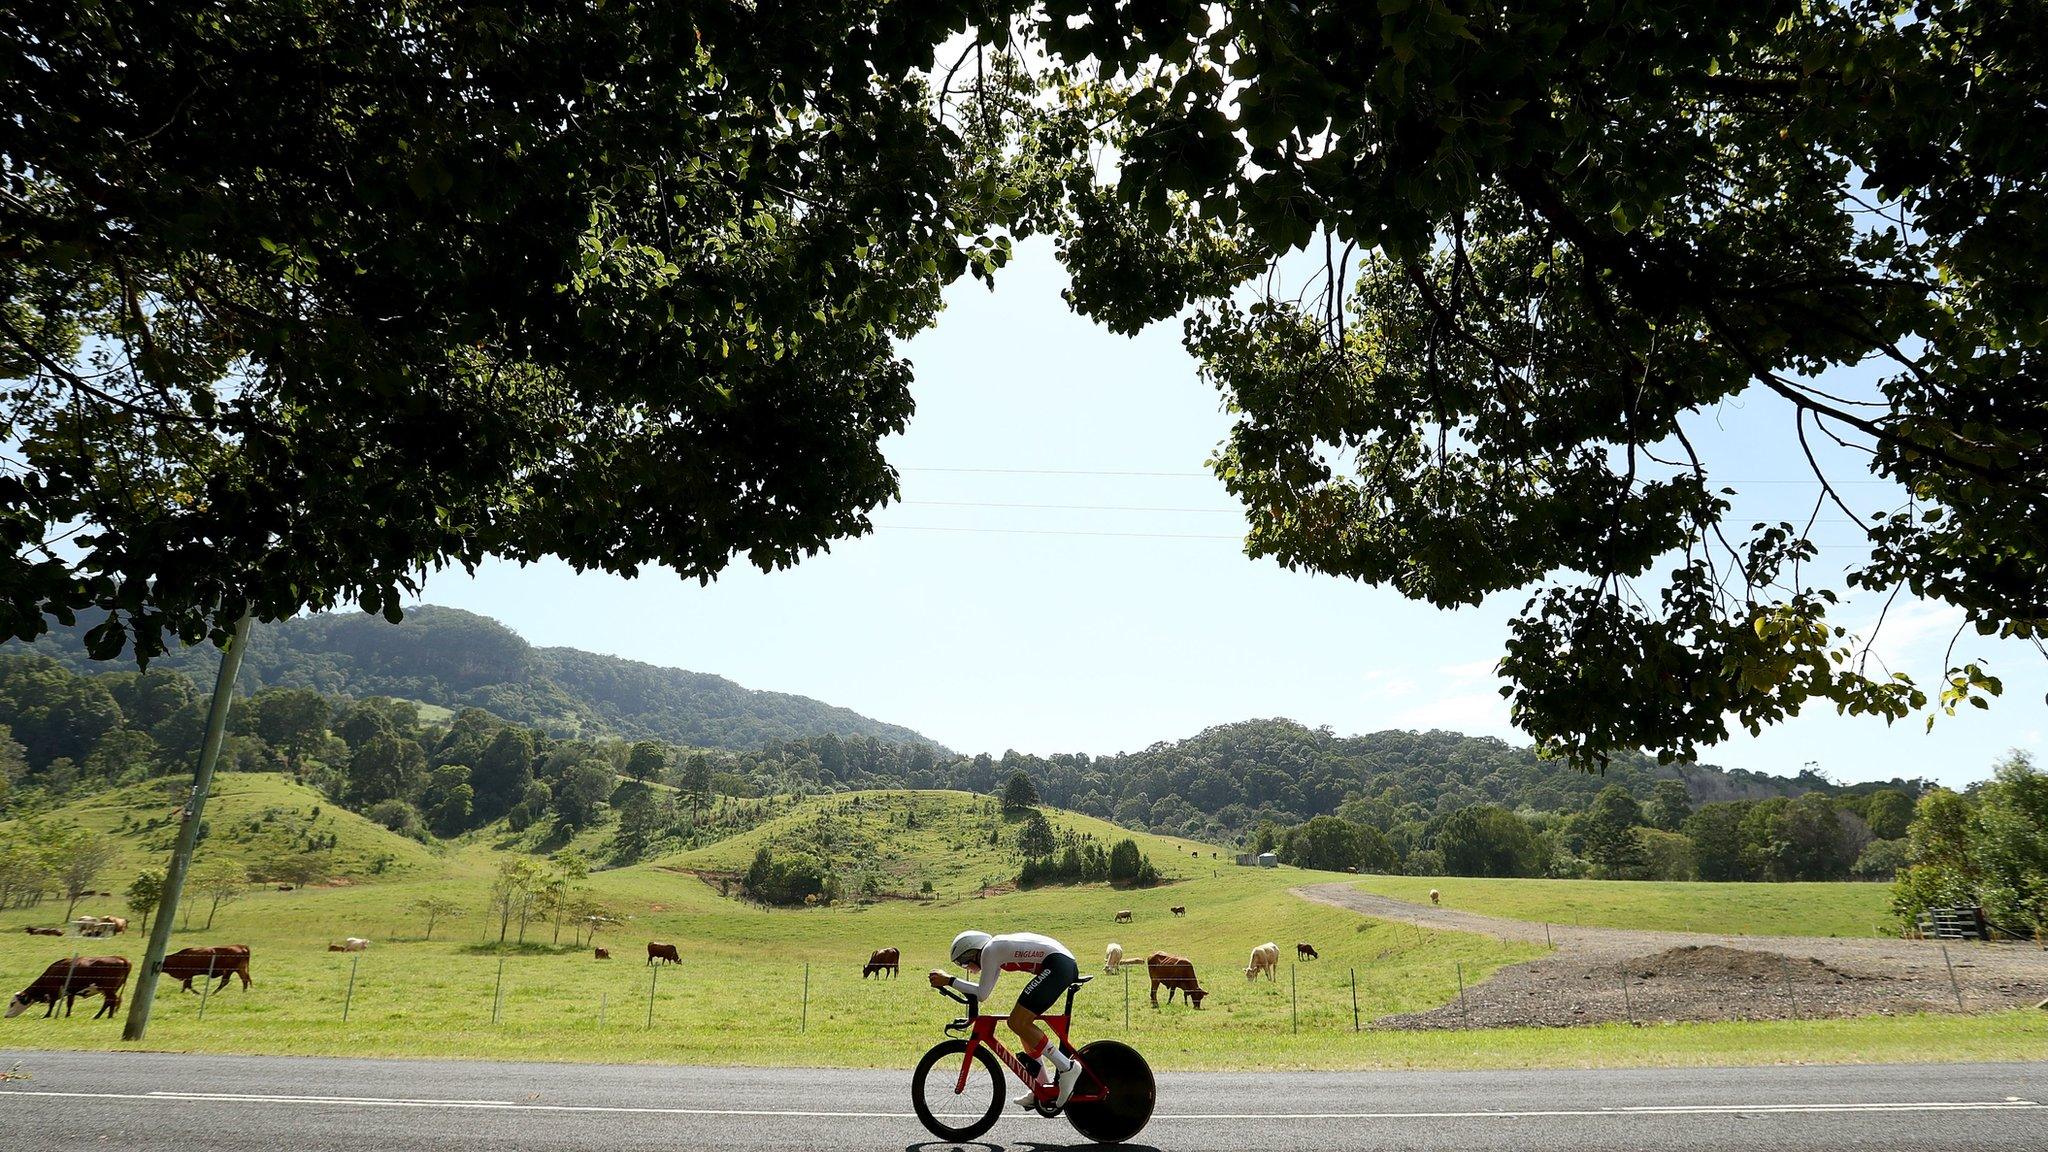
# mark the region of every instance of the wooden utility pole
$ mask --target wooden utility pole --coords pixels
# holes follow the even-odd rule
[[[193,787],[184,810],[171,861],[165,875],[162,895],[123,1030],[123,1040],[138,1041],[145,1036],[160,970],[169,942],[182,889],[197,842],[203,812],[222,743],[233,690],[251,626],[251,618],[246,612],[238,621],[221,659]]]

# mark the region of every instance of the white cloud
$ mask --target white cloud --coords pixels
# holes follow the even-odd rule
[[[1942,652],[1964,619],[1963,611],[1957,607],[1902,597],[1883,618],[1881,628],[1876,616],[1854,631],[1860,636],[1869,637],[1872,630],[1876,630],[1870,653],[1888,671],[1914,673],[1919,680],[1939,676]]]

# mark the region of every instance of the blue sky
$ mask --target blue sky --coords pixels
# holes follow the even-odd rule
[[[1229,423],[1168,322],[1127,340],[1072,315],[1058,295],[1064,278],[1045,243],[1026,243],[993,292],[975,283],[955,284],[940,322],[906,347],[917,369],[917,417],[887,451],[903,474],[904,502],[877,513],[878,531],[774,575],[737,565],[708,588],[654,571],[630,581],[551,564],[434,574],[422,599],[492,615],[538,645],[563,645],[727,676],[746,686],[808,695],[918,730],[958,750],[1116,753],[1247,717],[1285,716],[1347,734],[1391,728],[1441,728],[1519,741],[1490,670],[1525,593],[1501,595],[1478,608],[1444,613],[1383,590],[1246,559],[1237,541],[1244,520],[1203,463]],[[1822,711],[1702,754],[1705,761],[1790,775],[1811,761],[1838,780],[1924,775],[1954,785],[1983,777],[2006,748],[2026,747],[2048,760],[2048,664],[2031,648],[1964,637],[1957,657],[1985,657],[2008,691],[1993,711],[1890,726]],[[1804,519],[1816,495],[1782,407],[1760,398],[1715,413],[1690,431],[1716,479],[1743,489],[1735,519]],[[1900,600],[1877,647],[1891,667],[1932,682],[1959,617],[1952,610]],[[1883,508],[1887,488],[1867,481],[1843,489],[1859,512]],[[1847,544],[1855,530],[1832,511],[1815,539]],[[1874,621],[1877,604],[1851,603],[1840,623]],[[1841,460],[1840,477],[1865,476]]]

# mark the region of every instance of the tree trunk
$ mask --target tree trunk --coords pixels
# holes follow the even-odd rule
[[[212,898],[207,919],[202,931],[210,931],[213,923],[214,917],[220,902],[220,897],[216,896]]]
[[[82,893],[74,892],[68,892],[67,906],[64,919],[68,922],[71,918],[75,905],[82,896]]]
[[[431,941],[431,936],[435,921],[435,915],[430,911],[426,929],[425,937],[427,941]]]

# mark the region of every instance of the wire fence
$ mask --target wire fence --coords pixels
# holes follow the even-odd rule
[[[1141,961],[1095,979],[1075,999],[1074,1035],[1086,1038],[1225,1030],[1253,1035],[1313,1036],[1391,1028],[1423,1030],[1740,1019],[1797,1020],[1890,1013],[1975,1011],[2030,1006],[2048,996],[2048,954],[2014,945],[1928,944],[1912,971],[1876,973],[1800,956],[1712,947],[1679,949],[1622,962],[1584,961],[1559,953],[1505,968],[1461,959],[1418,959],[1416,954],[1292,960],[1248,980],[1241,969],[1211,967],[1199,977],[1201,1006],[1190,1007],[1181,988],[1153,985]],[[171,978],[159,982],[155,1021],[175,1020],[188,1008],[196,1025],[330,1024],[346,1028],[638,1029],[684,1035],[852,1033],[913,1022],[939,1024],[956,1010],[929,993],[921,968],[905,964],[900,977],[863,975],[861,962],[775,962],[730,955],[684,956],[680,964],[625,956],[598,961],[590,950],[552,954],[449,954],[377,945],[364,952],[320,953],[259,950],[252,958],[253,987],[245,992],[232,972],[194,977],[189,990]],[[990,1010],[1004,1011],[1022,982],[1013,978]]]

